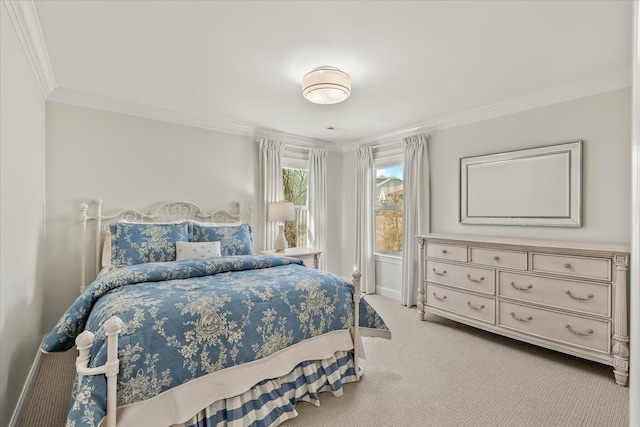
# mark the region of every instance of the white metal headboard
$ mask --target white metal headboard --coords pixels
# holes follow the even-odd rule
[[[86,287],[86,259],[88,246],[87,241],[87,222],[96,221],[95,238],[95,256],[96,274],[100,271],[101,259],[102,233],[107,230],[109,224],[121,220],[140,222],[167,222],[181,220],[192,220],[206,222],[226,223],[237,222],[251,224],[251,207],[244,207],[241,202],[235,202],[236,214],[223,209],[206,212],[194,203],[181,201],[163,202],[154,209],[147,213],[142,212],[135,209],[125,209],[115,214],[106,216],[102,214],[102,199],[96,199],[89,204],[95,207],[96,214],[90,217],[87,213],[90,206],[84,202],[80,207],[82,224],[81,239],[81,293]]]

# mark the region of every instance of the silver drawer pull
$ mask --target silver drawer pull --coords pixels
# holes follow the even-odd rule
[[[470,301],[468,301],[467,304],[471,309],[478,311],[480,311],[486,307],[483,305],[477,307],[473,305],[472,305]]]
[[[436,293],[434,291],[433,293],[433,297],[438,300],[441,301],[445,301],[447,297],[446,295],[442,297],[438,297]]]
[[[471,282],[477,283],[481,283],[484,279],[484,277],[482,277],[479,279],[475,279],[470,276],[470,274],[468,274],[467,277]]]
[[[533,285],[529,284],[525,287],[521,287],[517,286],[514,282],[511,282],[510,285],[515,289],[519,291],[522,291],[527,292],[532,289]]]
[[[531,321],[532,320],[532,316],[528,316],[527,318],[523,318],[519,317],[513,312],[510,313],[511,317],[520,322],[527,323]]]
[[[446,254],[448,252],[444,249],[440,252],[442,252],[442,254]]]
[[[577,331],[574,331],[569,324],[566,324],[565,327],[566,328],[573,334],[579,336],[588,336],[594,333],[595,332],[591,329],[588,329],[586,333]]]
[[[572,268],[571,267],[571,264],[567,263],[563,265],[565,266],[564,267],[568,269]]]
[[[501,259],[497,256],[495,256],[492,258],[496,261],[499,261]]]
[[[571,291],[570,290],[566,290],[565,293],[566,294],[571,298],[575,300],[582,301],[587,301],[593,298],[595,296],[592,294],[587,294],[589,295],[585,298],[572,295]]]
[[[443,276],[448,272],[445,270],[441,271],[443,272],[438,272],[434,267],[432,270],[434,274],[438,275],[439,276]]]

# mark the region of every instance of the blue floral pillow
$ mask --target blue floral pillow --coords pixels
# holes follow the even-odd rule
[[[189,241],[194,242],[212,242],[217,241],[221,242],[221,256],[247,255],[251,255],[255,254],[252,238],[252,228],[247,224],[233,225],[225,226],[221,225],[211,226],[205,224],[194,222],[189,222]]]
[[[131,223],[119,222],[110,225],[111,241],[111,264],[117,267],[144,263],[176,261],[176,241],[189,241],[188,226],[186,222],[179,224]]]

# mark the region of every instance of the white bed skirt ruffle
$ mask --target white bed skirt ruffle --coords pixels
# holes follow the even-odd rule
[[[329,358],[316,361],[306,361],[299,364],[290,372],[278,378],[261,381],[249,390],[237,396],[219,400],[200,412],[187,422],[174,426],[187,427],[201,427],[224,426],[228,427],[265,426],[275,426],[298,415],[295,409],[296,403],[303,401],[319,406],[319,393],[327,391],[336,396],[341,396],[343,392],[342,385],[351,382],[358,381],[354,367],[352,351],[339,351]]]

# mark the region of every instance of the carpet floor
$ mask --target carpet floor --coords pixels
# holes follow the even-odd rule
[[[363,338],[367,360],[363,360],[364,375],[359,383],[346,384],[344,396],[336,397],[324,392],[320,397],[321,405],[317,407],[303,402],[296,406],[299,416],[283,423],[283,427],[340,426],[403,426],[412,425],[446,427],[453,426],[491,427],[495,426],[544,427],[628,426],[629,389],[616,385],[611,367],[538,347],[489,333],[432,315],[427,315],[427,321],[419,322],[416,309],[401,306],[398,301],[376,295],[367,295],[367,299],[385,320],[394,335],[392,341]],[[73,362],[77,353],[72,350],[65,353],[44,355],[32,396],[27,405],[20,426],[25,427],[57,427],[64,426],[74,372]]]

